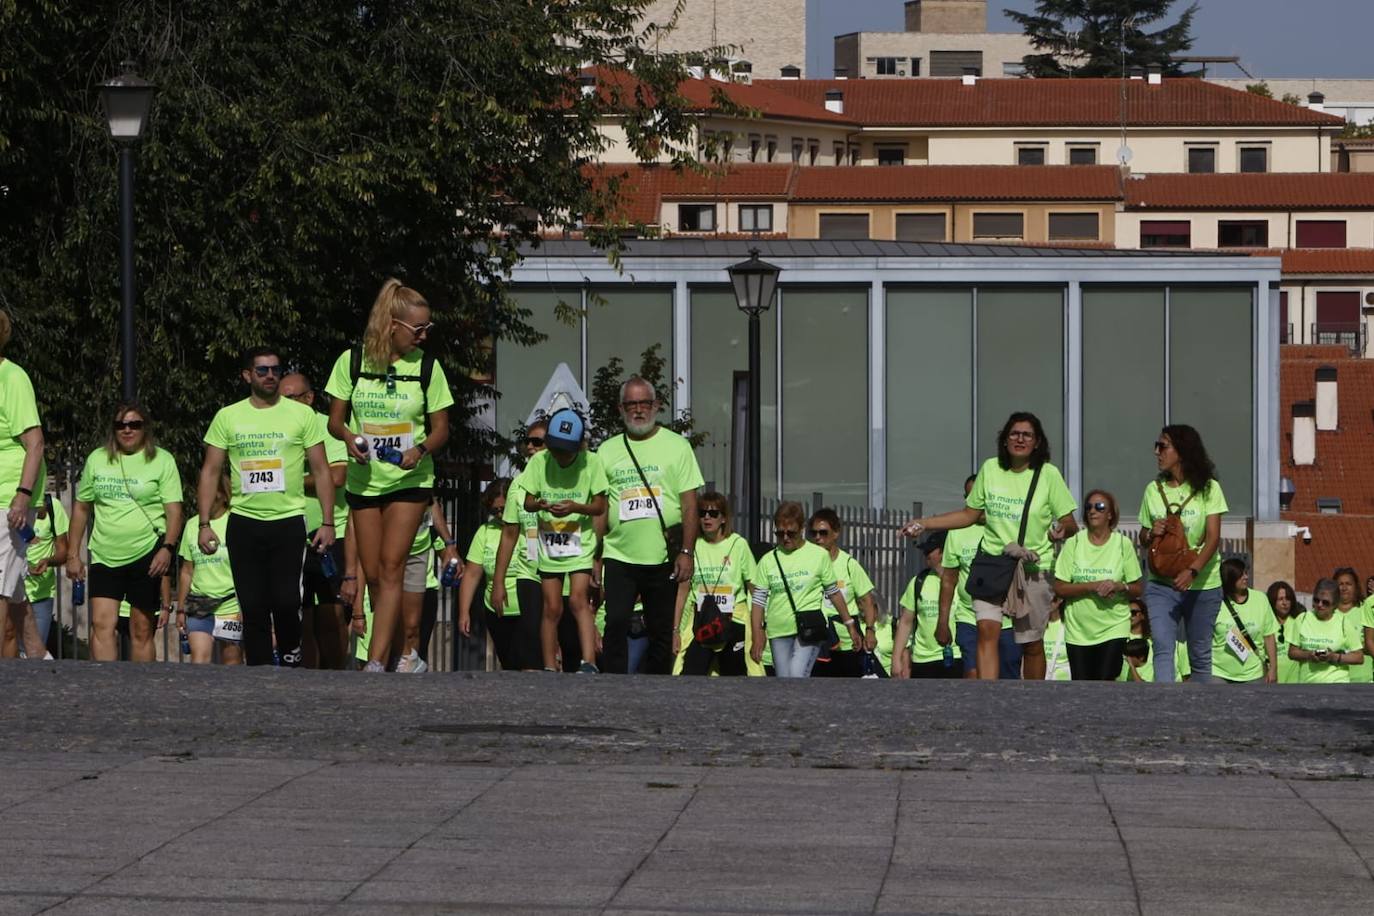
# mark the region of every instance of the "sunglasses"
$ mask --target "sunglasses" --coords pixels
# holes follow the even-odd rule
[[[795,539],[800,533],[800,529],[777,529],[776,534],[778,540],[785,541]]]
[[[1334,602],[1330,599],[1313,598],[1313,603],[1314,607],[1328,607],[1333,606]]]
[[[643,400],[623,401],[621,407],[628,411],[636,409],[649,410],[654,407],[655,401],[651,399]]]
[[[826,528],[810,528],[808,534],[811,539],[816,540],[830,536],[832,532]]]
[[[705,508],[700,511],[700,515],[704,518],[718,518],[723,516],[722,510],[714,508]]]
[[[1164,442],[1163,440],[1154,442],[1153,449],[1155,453],[1160,453],[1166,451],[1171,447],[1170,443]]]
[[[527,436],[525,441],[530,445],[538,447],[543,447],[545,444],[545,438],[541,436]]]
[[[1104,501],[1094,501],[1096,502],[1086,503],[1086,510],[1094,510],[1100,512],[1104,512],[1108,510],[1108,503]]]
[[[257,377],[262,378],[270,376],[275,376],[279,377],[284,373],[281,364],[275,364],[273,365],[260,365],[254,366],[254,372]]]
[[[393,321],[409,330],[415,337],[424,336],[435,327],[435,323],[431,321],[420,325],[411,325],[399,319],[393,318]]]
[[[145,420],[130,420],[126,421],[114,421],[113,428],[117,431],[122,431],[126,430],[139,431],[143,429],[145,425]]]
[[[303,401],[312,393],[308,391],[304,391],[288,395],[286,396],[290,399],[298,401]]]

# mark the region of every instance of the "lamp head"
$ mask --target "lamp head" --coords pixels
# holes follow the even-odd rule
[[[105,111],[107,128],[112,138],[123,143],[132,143],[140,139],[148,122],[155,86],[135,74],[133,61],[124,61],[122,75],[99,84],[102,102]]]

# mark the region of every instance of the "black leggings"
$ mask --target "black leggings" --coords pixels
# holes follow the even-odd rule
[[[637,598],[642,601],[649,642],[647,658],[644,664],[645,674],[671,674],[673,661],[672,646],[672,629],[678,582],[669,578],[673,567],[668,563],[653,566],[632,564],[608,558],[603,563],[605,622],[602,654],[604,671],[608,673],[626,673],[628,666],[628,638],[630,618]]]
[[[246,665],[271,665],[273,658],[273,631],[283,667],[299,667],[301,662],[302,569],[306,547],[304,517],[300,515],[276,520],[256,520],[231,512],[226,527],[225,545],[229,551],[231,572],[243,619],[242,648]]]
[[[519,606],[518,631],[517,641],[518,653],[514,670],[523,669],[537,671],[543,668],[541,623],[543,615],[543,600],[541,583],[536,580],[517,579],[515,598]]]
[[[683,675],[709,675],[714,663],[720,676],[746,676],[745,645],[746,633],[744,624],[732,620],[726,628],[724,646],[716,650],[693,639],[684,651]]]
[[[1072,680],[1116,681],[1122,669],[1126,639],[1120,638],[1093,645],[1083,645],[1067,644],[1066,649]]]
[[[946,666],[943,660],[922,663],[912,662],[910,675],[911,679],[958,679],[963,677],[963,659],[954,659],[951,665]]]
[[[852,678],[861,678],[863,673],[863,662],[864,652],[852,650],[831,650],[828,659],[818,659],[812,669],[811,677]]]
[[[488,608],[485,613],[487,625],[501,669],[507,671],[519,670],[522,664],[521,659],[519,634],[520,626],[520,617],[515,615],[499,615]]]

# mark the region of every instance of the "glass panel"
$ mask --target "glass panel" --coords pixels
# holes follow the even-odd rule
[[[904,508],[919,499],[926,514],[951,510],[963,505],[962,482],[975,469],[972,451],[973,375],[971,368],[973,353],[972,291],[967,289],[888,289],[886,297],[886,353],[887,507]]]
[[[673,377],[672,308],[672,290],[664,288],[622,288],[595,288],[588,298],[587,328],[588,348],[587,385],[591,387],[596,370],[606,365],[611,357],[619,356],[624,363],[626,374],[639,372],[643,352],[654,343],[661,344],[658,355],[665,360],[664,381],[670,383]],[[672,390],[662,390],[658,393],[668,406],[662,416],[666,417],[673,399]]]
[[[809,498],[814,491],[823,493],[827,501],[847,505],[868,504],[868,420],[867,289],[833,288],[787,289],[782,293],[783,377],[783,402],[782,445],[784,489],[785,498]]]
[[[534,408],[546,409],[548,405],[535,405],[558,363],[566,363],[576,378],[582,378],[580,321],[567,325],[555,318],[555,308],[560,299],[575,311],[580,308],[581,292],[578,287],[545,288],[516,288],[511,297],[520,307],[533,313],[524,320],[536,330],[548,335],[547,339],[529,347],[498,339],[496,347],[496,388],[501,394],[496,407],[496,431],[504,435],[510,433],[515,426],[524,422]]]
[[[1190,147],[1188,151],[1188,172],[1193,173],[1214,173],[1216,169],[1216,149],[1212,147]]]
[[[1062,289],[994,289],[979,289],[977,303],[977,462],[996,455],[996,436],[1012,411],[1029,411],[1040,417],[1051,447],[1052,460],[1063,461],[1064,296]]]
[[[1023,147],[1017,147],[1017,164],[1023,166],[1037,166],[1046,164],[1046,148],[1038,146]]]
[[[1115,495],[1123,518],[1135,518],[1142,491],[1157,469],[1150,446],[1165,420],[1165,294],[1163,289],[1098,288],[1083,291],[1083,434],[1083,484],[1085,488],[1103,488]],[[1129,340],[1129,359],[1123,359],[1123,345]]]
[[[1198,430],[1215,464],[1234,518],[1242,518],[1253,513],[1253,335],[1252,292],[1247,289],[1172,289],[1170,296],[1170,421],[1193,426]]]
[[[942,242],[946,240],[946,218],[944,213],[912,213],[908,214],[897,214],[895,220],[897,241],[932,242]]]
[[[707,433],[707,440],[696,452],[705,481],[720,491],[744,499],[742,486],[737,486],[732,473],[736,453],[744,460],[745,430],[741,424],[736,442],[736,412],[733,405],[736,378],[746,379],[748,370],[748,319],[739,311],[733,292],[726,288],[691,289],[692,380],[691,395],[694,429]],[[777,308],[771,309],[761,317],[762,400],[761,427],[763,496],[770,497],[776,492],[777,441],[776,384],[776,358]]]
[[[1249,147],[1239,149],[1239,170],[1243,173],[1262,173],[1267,171],[1268,157],[1268,149],[1264,147]]]
[[[1071,147],[1069,150],[1069,164],[1074,165],[1093,165],[1097,164],[1098,156],[1098,151],[1097,147]]]

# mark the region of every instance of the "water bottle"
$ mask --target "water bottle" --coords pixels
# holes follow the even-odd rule
[[[950,669],[953,665],[953,645],[944,645],[942,648],[942,656],[943,666]]]
[[[187,633],[187,631],[180,631],[180,650],[183,656],[190,656],[191,650]]]
[[[369,444],[367,439],[361,435],[354,438],[354,444],[358,451],[362,453],[364,463],[370,459],[369,452]]]
[[[281,656],[279,651],[274,645],[273,652],[273,667],[281,667]]]
[[[388,446],[379,446],[376,452],[378,459],[394,465],[400,465],[403,459],[403,453],[398,449],[392,448]]]
[[[27,544],[33,540],[35,536],[35,531],[31,523],[26,522],[18,531],[22,543]]]
[[[86,586],[85,581],[78,579],[73,582],[72,587],[72,605],[78,607],[84,605]]]
[[[877,677],[876,670],[876,662],[873,653],[865,651],[862,656],[862,678],[873,678]]]
[[[326,549],[320,553],[320,565],[323,576],[327,579],[334,579],[337,574],[337,567],[332,550]]]
[[[451,588],[457,583],[459,576],[459,562],[456,558],[446,564],[441,575],[441,582],[444,588]]]

